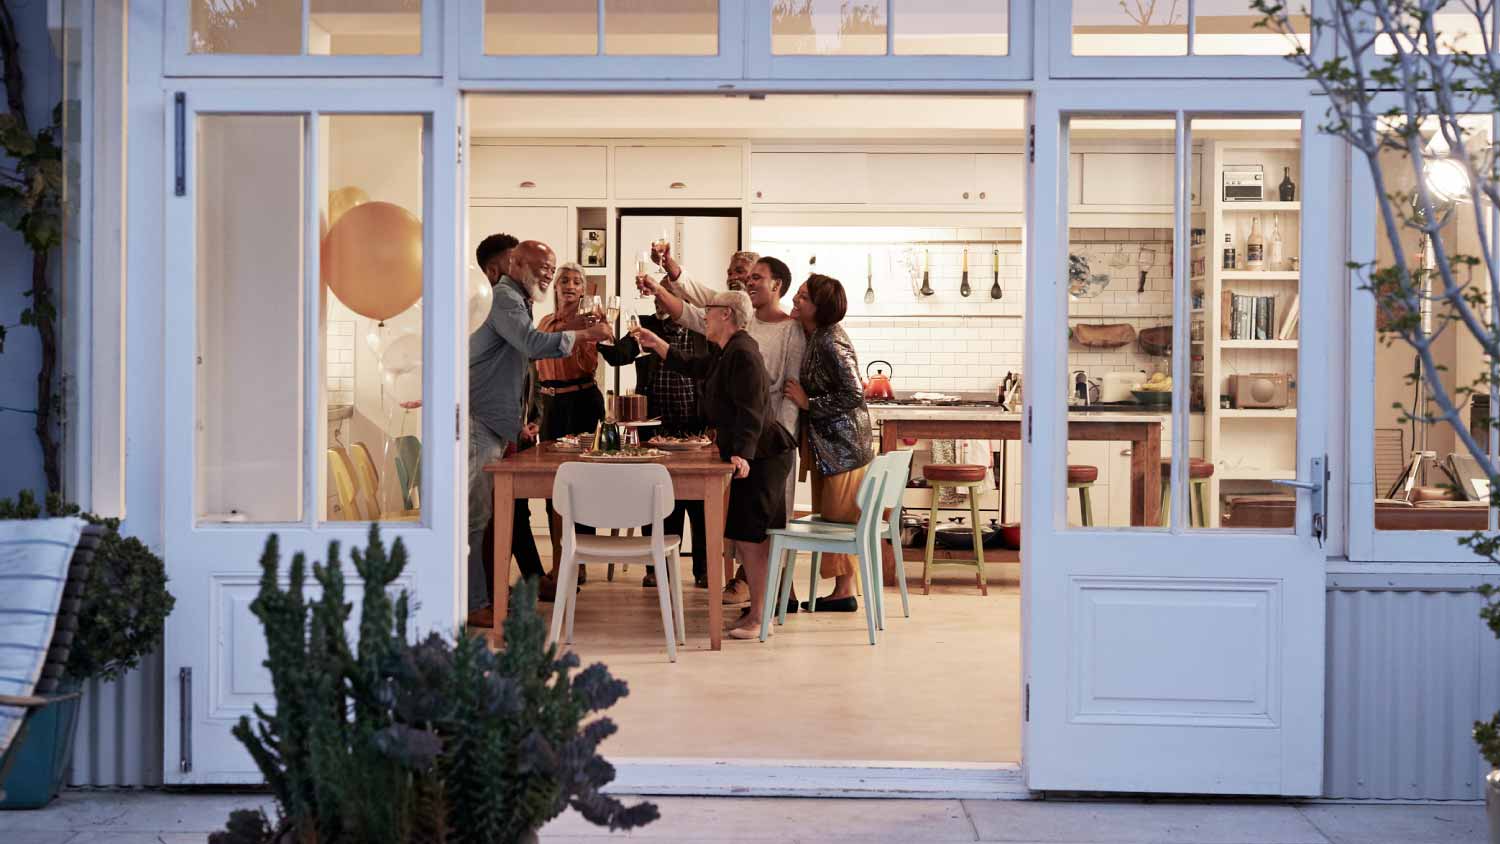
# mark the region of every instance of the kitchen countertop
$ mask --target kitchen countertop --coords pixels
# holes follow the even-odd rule
[[[888,420],[913,420],[934,421],[957,420],[1020,421],[1022,414],[997,407],[975,406],[878,405],[872,404],[868,409],[873,423]],[[1163,413],[1106,411],[1108,412],[1068,412],[1068,420],[1080,420],[1131,423],[1149,422],[1162,423],[1169,414]]]

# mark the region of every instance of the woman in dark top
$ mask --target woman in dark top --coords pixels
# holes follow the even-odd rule
[[[777,420],[770,406],[768,391],[769,377],[756,342],[745,330],[753,311],[748,295],[731,290],[714,296],[705,307],[705,333],[712,346],[707,354],[689,357],[645,328],[634,333],[639,345],[663,358],[666,368],[695,376],[702,384],[701,408],[708,423],[716,428],[716,443],[721,457],[734,465],[724,536],[735,543],[738,558],[745,565],[751,590],[751,605],[726,632],[734,639],[758,639],[769,553],[768,530],[786,526],[786,481],[794,459],[795,440]]]
[[[841,283],[828,275],[812,274],[794,296],[792,314],[809,336],[799,379],[785,384],[785,395],[801,410],[803,459],[800,464],[811,471],[812,509],[826,520],[853,523],[861,516],[855,495],[874,456],[870,419],[863,393],[856,353],[840,323],[847,310],[847,298]],[[823,554],[820,575],[835,578],[834,592],[817,601],[818,611],[855,611],[856,558],[846,554]]]

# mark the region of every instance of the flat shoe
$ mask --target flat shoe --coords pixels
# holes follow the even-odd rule
[[[647,573],[642,580],[642,588],[653,588],[657,586],[657,580],[654,573]]]
[[[722,597],[722,604],[727,605],[738,605],[750,603],[750,590],[747,582],[735,580],[725,587]]]
[[[857,599],[853,595],[840,598],[827,597],[818,599],[816,606],[816,612],[855,612],[858,608]],[[810,602],[805,602],[801,605],[804,611],[813,612]]]
[[[759,625],[752,626],[738,626],[730,629],[724,634],[729,638],[739,640],[751,640],[758,639],[760,634]]]
[[[694,575],[694,587],[701,589],[708,589],[708,580],[706,575]]]

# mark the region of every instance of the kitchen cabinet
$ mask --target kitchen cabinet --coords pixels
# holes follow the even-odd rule
[[[607,178],[607,148],[601,145],[473,145],[471,149],[470,172],[470,195],[472,199],[499,198],[602,199],[606,196]]]
[[[1081,156],[1082,175],[1079,180],[1081,193],[1077,198],[1078,204],[1085,206],[1157,206],[1171,210],[1175,180],[1173,171],[1175,155],[1171,153],[1107,152],[1083,152]],[[1202,155],[1194,152],[1190,169],[1192,206],[1201,206]],[[1075,173],[1080,162],[1069,158]]]
[[[663,200],[706,199],[731,200],[741,198],[743,177],[742,147],[714,145],[710,146],[620,146],[615,148],[615,196],[621,199],[659,199]]]
[[[1020,153],[983,153],[975,155],[975,183],[979,190],[976,196],[978,201],[1007,210],[1020,211],[1024,209],[1025,185],[1025,171],[1023,157]]]
[[[1068,198],[1069,208],[1075,208],[1083,203],[1084,158],[1082,153],[1071,153],[1069,157],[1069,165],[1067,185],[1068,189]]]
[[[805,204],[828,204],[865,203],[869,201],[869,182],[866,153],[860,152],[752,152],[751,157],[751,198],[753,203]]]
[[[975,155],[967,153],[873,153],[868,156],[870,202],[879,204],[902,205],[952,205],[978,202],[983,198],[977,185]]]

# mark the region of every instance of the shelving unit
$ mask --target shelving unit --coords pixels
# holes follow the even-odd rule
[[[1193,378],[1205,409],[1204,456],[1217,467],[1210,484],[1210,527],[1217,527],[1225,495],[1274,491],[1270,481],[1296,478],[1296,390],[1291,390],[1291,406],[1284,408],[1222,408],[1219,396],[1227,394],[1230,375],[1272,372],[1287,374],[1295,385],[1299,344],[1294,332],[1292,339],[1229,339],[1225,332],[1224,293],[1275,298],[1271,327],[1274,338],[1300,289],[1301,273],[1291,268],[1291,259],[1300,254],[1300,201],[1224,202],[1221,183],[1226,165],[1261,165],[1266,175],[1265,194],[1275,196],[1285,167],[1291,167],[1293,180],[1301,187],[1300,142],[1291,138],[1205,140],[1205,242],[1208,246],[1205,279],[1193,278],[1192,289],[1203,291],[1202,309],[1193,309],[1193,319],[1204,321],[1203,344],[1194,343],[1194,353],[1204,356],[1204,373]],[[1283,245],[1283,265],[1262,270],[1243,269],[1247,237],[1256,218],[1269,247],[1273,225],[1279,229]],[[1239,268],[1223,269],[1224,235],[1229,234],[1241,264]]]

